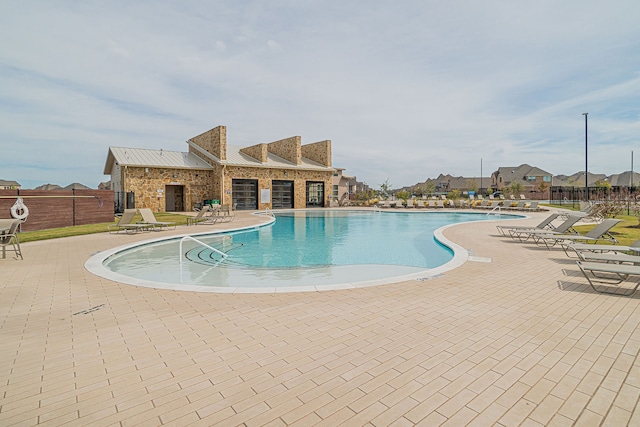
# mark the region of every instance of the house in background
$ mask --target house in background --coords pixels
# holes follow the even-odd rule
[[[21,189],[21,185],[16,181],[14,181],[4,180],[0,179],[0,190],[17,190]]]
[[[111,176],[111,189],[118,193],[127,194],[127,207],[131,207],[130,198],[137,207],[148,207],[155,211],[186,211],[206,201],[214,201],[223,204],[232,204],[242,210],[318,207],[328,206],[332,190],[332,182],[334,170],[331,166],[331,141],[323,141],[302,145],[300,136],[296,136],[268,143],[261,143],[246,147],[227,146],[227,131],[225,126],[219,126],[187,141],[188,152],[182,152],[115,147],[109,147],[104,173]]]
[[[343,206],[349,203],[349,202],[355,195],[357,191],[357,182],[356,177],[344,174],[344,168],[335,168],[333,175],[332,185],[333,189],[331,198],[332,200],[331,206]]]
[[[519,182],[522,186],[524,193],[532,193],[538,191],[541,184],[549,188],[552,184],[553,178],[552,174],[541,169],[527,164],[523,164],[517,167],[501,167],[491,175],[491,186],[495,189],[502,191],[508,188],[515,182]]]

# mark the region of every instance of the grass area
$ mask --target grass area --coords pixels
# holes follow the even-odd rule
[[[622,222],[617,224],[611,231],[611,233],[621,245],[627,245],[639,239],[640,239],[640,229],[638,226],[639,221],[637,216],[629,215],[621,215],[615,218],[622,219]],[[594,228],[595,224],[590,224],[588,225],[580,225],[573,228],[582,234]],[[598,243],[607,243],[603,241]]]
[[[26,231],[21,233],[19,238],[21,243],[33,241],[43,240],[82,235],[107,232],[109,225],[117,224],[117,217],[112,223],[101,223],[66,227],[32,231]],[[186,225],[187,215],[168,213],[162,213],[155,213],[156,220],[163,222],[174,222],[178,225]],[[142,221],[142,216],[138,213],[134,218],[134,222]]]

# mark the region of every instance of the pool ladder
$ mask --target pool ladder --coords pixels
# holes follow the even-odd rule
[[[228,256],[227,254],[199,240],[194,238],[191,236],[185,236],[181,238],[179,245],[179,247],[180,267],[182,267],[183,257],[183,242],[188,239],[193,241],[204,247],[205,247],[217,253],[222,256],[223,260],[227,258]]]

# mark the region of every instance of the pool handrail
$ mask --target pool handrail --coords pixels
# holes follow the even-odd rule
[[[225,253],[199,240],[191,236],[185,236],[180,239],[179,245],[180,267],[182,267],[182,263],[183,253],[182,249],[184,240],[188,239],[194,241],[199,244],[221,255],[224,259],[228,257],[229,256]]]

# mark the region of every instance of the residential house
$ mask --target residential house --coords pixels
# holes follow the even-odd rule
[[[4,180],[0,179],[0,190],[17,190],[21,189],[21,185],[16,181]]]
[[[527,164],[523,164],[516,167],[501,167],[491,175],[491,186],[500,191],[505,191],[514,183],[521,183],[523,193],[532,193],[540,191],[541,186],[547,188],[552,185],[552,174],[541,169]]]

